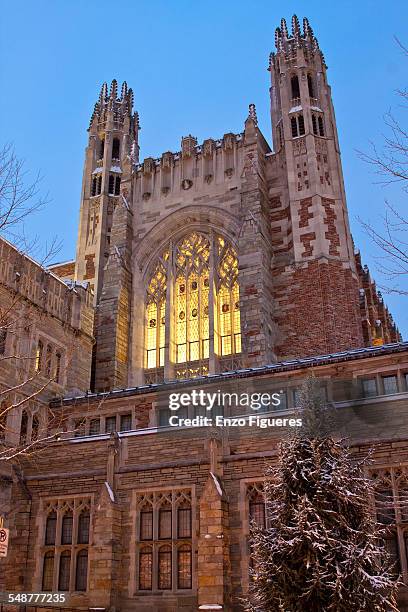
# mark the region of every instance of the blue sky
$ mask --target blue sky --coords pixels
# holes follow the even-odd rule
[[[407,62],[393,39],[395,34],[408,45],[408,3],[404,0],[389,2],[362,0],[337,3],[312,0],[302,2],[254,0],[250,3],[242,0],[170,1],[45,0],[8,2],[0,0],[2,19],[0,27],[1,142],[13,142],[18,156],[25,158],[28,169],[43,174],[43,191],[48,193],[52,203],[30,220],[30,232],[41,235],[43,242],[56,234],[64,242],[58,260],[74,257],[84,152],[89,119],[103,81],[126,80],[135,92],[135,107],[139,112],[142,129],[140,133],[141,157],[156,156],[167,150],[178,150],[181,136],[191,133],[201,142],[206,137],[221,137],[225,132],[242,130],[249,103],[256,103],[260,127],[270,142],[268,57],[274,46],[274,31],[282,16],[289,21],[293,13],[308,17],[325,55],[334,101],[340,139],[349,211],[354,239],[375,276],[375,249],[356,221],[358,216],[379,224],[386,197],[406,212],[408,196],[397,189],[375,185],[376,178],[356,154],[356,149],[369,150],[369,140],[380,143],[383,130],[382,116],[390,107],[401,113],[395,89],[406,87]],[[404,336],[408,337],[408,297],[387,296],[386,300]]]

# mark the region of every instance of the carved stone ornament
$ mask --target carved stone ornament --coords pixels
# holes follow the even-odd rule
[[[212,157],[214,151],[215,145],[214,140],[210,139],[204,140],[202,152],[203,150],[203,156],[206,158]]]
[[[150,199],[151,195],[151,193],[149,192],[144,192],[142,196],[143,200],[146,201]]]
[[[207,184],[211,183],[213,179],[213,175],[211,174],[207,174],[206,176],[205,174],[204,180]]]
[[[227,178],[231,178],[233,176],[234,172],[234,168],[227,168],[225,171],[225,175]]]
[[[146,175],[152,174],[154,172],[155,164],[154,159],[152,158],[147,158],[144,160],[143,167],[143,173]]]
[[[234,141],[234,134],[230,133],[228,133],[224,135],[223,140],[223,145],[224,151],[231,150],[233,149]]]
[[[161,193],[166,196],[170,191],[170,187],[165,186],[161,188]]]
[[[173,154],[170,152],[166,152],[162,155],[161,162],[162,169],[166,170],[170,170],[173,164]]]
[[[189,179],[184,179],[181,184],[183,190],[187,190],[191,188],[193,184],[193,181]]]

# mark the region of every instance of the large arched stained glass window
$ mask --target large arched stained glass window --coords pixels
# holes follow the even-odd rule
[[[192,231],[170,246],[154,263],[147,284],[145,322],[145,366],[148,370],[162,368],[166,360],[175,366],[177,378],[190,377],[208,372],[209,359],[213,355],[220,358],[241,352],[240,303],[238,276],[238,261],[236,252],[230,243],[222,237],[213,233],[206,234],[198,231]]]
[[[210,246],[208,239],[200,234],[194,232],[184,239],[176,246],[175,261],[176,268],[175,307],[175,327],[176,363],[182,363],[204,359],[208,359],[209,355],[209,268]]]
[[[230,245],[227,245],[223,238],[218,238],[218,259],[219,263],[218,274],[218,308],[219,354],[225,356],[241,352],[240,306],[239,299],[238,270],[238,262],[236,254]]]
[[[150,280],[147,291],[146,316],[146,322],[147,326],[146,335],[146,368],[153,368],[164,366],[165,329],[166,313],[167,262],[169,254],[166,251],[157,263],[153,274]]]

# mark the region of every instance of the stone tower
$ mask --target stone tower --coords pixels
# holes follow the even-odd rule
[[[133,113],[133,93],[124,81],[119,97],[117,81],[113,80],[108,94],[107,83],[103,84],[91,118],[89,129],[89,141],[85,154],[75,272],[75,279],[79,281],[88,281],[94,292],[96,306],[98,304],[103,284],[103,276],[110,248],[113,212],[120,198],[121,188],[131,177],[129,158],[133,157],[134,161],[138,161],[138,115]]]
[[[272,80],[271,95],[271,113],[274,150],[280,159],[279,164],[286,176],[286,188],[277,200],[272,200],[272,220],[288,237],[284,249],[276,253],[277,275],[275,290],[275,312],[280,334],[277,351],[282,356],[324,353],[363,345],[359,300],[359,286],[346,203],[335,118],[324,58],[307,19],[303,20],[303,30],[294,15],[290,35],[284,18],[275,33],[276,53],[271,54],[269,68]]]

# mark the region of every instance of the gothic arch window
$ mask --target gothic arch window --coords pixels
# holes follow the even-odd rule
[[[21,417],[20,434],[20,444],[24,444],[27,442],[28,424],[28,415],[26,410],[23,410],[22,413]]]
[[[152,368],[164,366],[165,329],[166,317],[167,261],[170,254],[167,251],[158,261],[147,288],[146,311],[147,326],[146,333],[146,368]]]
[[[202,235],[194,232],[184,239],[176,246],[175,255],[176,276],[175,289],[175,297],[176,305],[175,314],[176,320],[175,324],[176,334],[176,364],[209,358],[209,267],[210,247],[208,239]]]
[[[177,587],[180,589],[192,589],[192,561],[191,544],[182,544],[177,550]]]
[[[89,542],[90,515],[89,510],[84,509],[79,515],[78,522],[78,531],[77,540],[78,544],[88,544]]]
[[[172,586],[172,550],[170,545],[165,545],[160,547],[158,551],[158,586],[159,590],[171,590]]]
[[[70,581],[71,552],[70,550],[66,550],[61,552],[59,564],[58,585],[58,591],[69,591]]]
[[[316,135],[318,135],[318,132],[317,119],[315,114],[312,114],[312,121],[313,133]]]
[[[49,550],[44,556],[43,564],[42,583],[42,590],[47,592],[53,590],[53,583],[54,561],[54,552]]]
[[[52,356],[53,352],[52,346],[48,344],[46,348],[45,370],[45,373],[47,377],[51,377]]]
[[[55,511],[53,511],[48,514],[46,522],[45,535],[45,545],[55,545],[56,541],[56,535],[57,515]]]
[[[54,374],[55,382],[60,383],[61,369],[62,356],[60,352],[57,352],[55,356],[55,367]]]
[[[114,194],[115,186],[115,176],[112,174],[110,174],[109,177],[109,182],[108,191],[109,195],[113,195]]]
[[[145,546],[140,549],[139,556],[139,590],[152,590],[152,578],[153,558],[153,554],[151,546]]]
[[[169,246],[154,264],[153,271],[147,282],[145,321],[145,365],[147,369],[164,367],[166,359],[175,366],[177,378],[185,378],[208,373],[208,361],[211,354],[221,357],[241,353],[240,307],[238,276],[238,261],[236,253],[232,246],[223,238],[214,234],[208,235],[193,231]],[[169,283],[172,287],[170,294],[167,290]]]
[[[314,84],[312,75],[309,73],[307,76],[308,87],[309,97],[314,99],[316,98]]]
[[[113,140],[112,147],[112,159],[119,159],[120,157],[120,141],[118,138],[114,138]]]
[[[121,177],[117,175],[115,178],[115,184],[114,191],[114,195],[120,195],[120,191]]]
[[[103,159],[104,155],[105,143],[105,141],[103,137],[100,141],[99,152],[99,158],[102,159]]]
[[[318,117],[319,135],[323,137],[325,136],[324,126],[323,117],[321,116]]]
[[[101,193],[102,181],[102,177],[100,174],[97,178],[97,182],[96,195],[100,195]]]
[[[75,591],[86,591],[87,587],[87,582],[88,560],[88,552],[85,548],[78,551],[76,559],[75,585]]]
[[[97,178],[95,177],[92,178],[91,191],[91,195],[92,197],[96,195],[97,193]]]
[[[72,512],[68,511],[64,515],[62,520],[61,535],[61,544],[65,545],[72,544],[73,521],[73,517]]]
[[[296,99],[300,99],[300,93],[299,80],[297,75],[295,75],[291,77],[291,88],[292,100]]]
[[[42,340],[38,340],[36,351],[35,368],[37,372],[40,372],[42,368],[43,352],[44,348]]]

